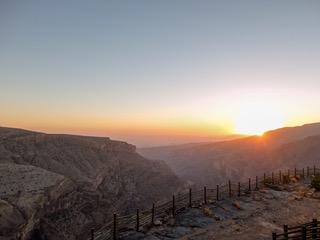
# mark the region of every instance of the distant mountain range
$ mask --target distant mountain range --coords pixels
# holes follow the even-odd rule
[[[61,239],[76,240],[83,239],[88,236],[91,227],[99,227],[106,221],[110,220],[113,212],[123,213],[138,208],[151,207],[153,202],[169,196],[181,186],[181,182],[163,161],[151,161],[143,157],[136,152],[135,146],[123,142],[110,140],[109,138],[75,136],[71,135],[49,134],[9,128],[0,128],[0,227],[0,239]]]
[[[228,179],[235,180],[244,179],[250,176],[260,175],[267,171],[271,171],[280,168],[299,166],[314,165],[319,165],[320,161],[320,123],[315,123],[296,127],[288,127],[266,132],[262,137],[258,136],[253,136],[241,138],[235,140],[201,144],[188,144],[162,147],[144,148],[137,150],[140,154],[150,159],[164,160],[173,170],[179,177],[191,184],[204,185],[214,185],[222,182]]]

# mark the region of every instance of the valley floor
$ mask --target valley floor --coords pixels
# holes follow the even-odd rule
[[[273,231],[281,232],[283,225],[287,224],[292,226],[311,221],[314,218],[320,218],[320,193],[310,188],[308,183],[292,183],[288,185],[282,186],[277,189],[264,188],[254,192],[250,195],[220,201],[214,204],[209,204],[200,208],[191,208],[180,214],[176,218],[145,231],[146,232],[132,233],[122,239],[131,240],[143,239],[150,240],[168,240],[172,239],[193,240],[209,239],[207,240],[222,239],[228,240],[235,239],[239,240],[258,239],[271,239],[271,235]]]

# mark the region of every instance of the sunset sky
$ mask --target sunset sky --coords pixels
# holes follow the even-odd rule
[[[233,134],[260,134],[269,129],[320,121],[320,1],[277,1],[212,1],[165,0],[127,1],[56,1],[23,1],[1,0],[0,5],[0,126],[24,128],[54,133],[67,133],[106,136],[131,142],[139,146],[204,140],[218,136]]]

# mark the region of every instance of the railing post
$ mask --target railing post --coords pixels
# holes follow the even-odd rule
[[[294,177],[298,176],[297,175],[297,170],[295,166],[294,171]]]
[[[139,209],[137,209],[136,212],[136,230],[138,233],[140,225],[139,213]]]
[[[283,179],[283,184],[289,184],[290,182],[290,168],[289,170],[288,168],[287,177],[286,179]]]
[[[190,187],[189,192],[189,207],[192,207],[192,190]]]
[[[242,196],[241,195],[241,186],[239,181],[238,183],[238,197]]]
[[[256,190],[258,190],[258,176],[256,176]]]
[[[155,211],[155,205],[153,202],[152,209],[151,222],[152,225],[154,225]]]
[[[217,185],[216,194],[216,200],[219,201],[219,185]]]
[[[207,204],[207,190],[205,186],[204,189],[204,204]]]
[[[307,240],[307,231],[306,226],[302,226],[302,240]]]
[[[285,240],[288,240],[288,225],[284,225],[283,228],[284,232],[284,236]]]
[[[313,168],[314,176],[316,176],[316,167],[314,166]]]
[[[250,193],[251,191],[251,178],[249,178],[248,181],[248,189]]]
[[[229,179],[228,184],[229,196],[231,199],[231,181]]]
[[[308,165],[307,170],[307,176],[308,178],[310,174],[310,170]]]
[[[117,216],[118,215],[114,214],[113,219],[113,240],[116,240],[117,238]]]
[[[264,173],[263,180],[264,187],[266,184],[266,173]]]
[[[312,239],[317,239],[318,235],[317,237],[317,230],[318,224],[317,219],[313,219],[312,222]]]
[[[302,177],[304,180],[305,176],[305,169],[303,167],[302,172]]]
[[[276,240],[277,239],[277,235],[274,231],[272,234],[272,240]]]
[[[274,185],[274,173],[272,171],[272,185]]]
[[[94,240],[94,229],[91,229],[91,240]]]
[[[282,173],[280,169],[279,174],[279,184],[281,184],[282,180]]]
[[[175,216],[175,197],[173,194],[172,199],[172,215]]]

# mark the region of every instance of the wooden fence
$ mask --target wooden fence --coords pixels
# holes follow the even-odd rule
[[[113,219],[98,230],[91,229],[91,240],[114,240],[119,239],[119,234],[130,231],[139,231],[145,227],[152,227],[155,223],[156,220],[161,220],[168,219],[175,216],[190,207],[193,207],[208,203],[212,204],[217,201],[228,198],[239,197],[246,194],[250,194],[251,191],[258,190],[261,185],[265,186],[272,185],[280,185],[289,183],[291,177],[295,176],[304,179],[320,173],[320,169],[315,167],[309,168],[297,169],[275,172],[269,174],[265,174],[261,177],[249,178],[247,182],[233,182],[229,180],[226,185],[218,185],[214,188],[209,188],[205,187],[199,190],[189,189],[180,193],[173,195],[171,200],[154,204],[148,209],[143,211],[138,208],[134,214],[123,216],[116,214],[113,215]]]
[[[312,222],[309,222],[298,226],[290,227],[288,225],[284,225],[283,229],[283,233],[279,234],[275,233],[276,232],[272,233],[272,240],[289,240],[294,239],[298,240],[316,239],[320,240],[320,225],[317,219],[313,219]]]

